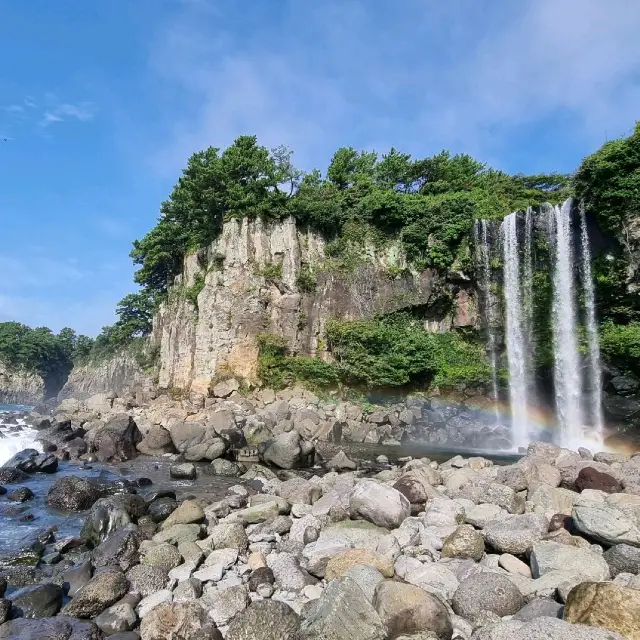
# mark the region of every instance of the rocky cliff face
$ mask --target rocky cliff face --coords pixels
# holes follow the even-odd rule
[[[21,370],[12,370],[0,362],[0,403],[15,404],[36,405],[42,403],[46,396],[45,382],[39,375]]]
[[[148,388],[152,385],[151,376],[143,372],[131,354],[122,353],[100,362],[75,367],[70,374],[66,383],[58,395],[58,399],[73,398],[82,400],[99,393],[110,392],[122,394]]]
[[[458,285],[444,284],[434,271],[409,272],[397,247],[391,246],[380,252],[365,246],[368,259],[347,270],[325,255],[325,242],[320,236],[298,227],[293,219],[275,223],[244,219],[226,222],[219,238],[210,246],[206,255],[192,255],[186,259],[183,271],[155,320],[152,342],[159,346],[159,386],[206,393],[212,381],[223,375],[234,375],[250,381],[255,380],[258,354],[257,335],[271,332],[284,338],[292,352],[328,357],[322,339],[327,320],[334,317],[356,319],[418,305],[432,309],[426,324],[430,331],[477,324],[475,300],[469,283],[462,278]],[[446,285],[448,295],[454,294],[456,305],[443,308],[439,303]],[[205,278],[198,296],[196,309],[186,294]],[[312,275],[312,287],[302,281],[308,273]]]

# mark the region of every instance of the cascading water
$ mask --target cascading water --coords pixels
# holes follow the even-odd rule
[[[513,213],[505,217],[500,228],[503,264],[502,281],[506,352],[508,364],[512,447],[517,448],[527,445],[529,439],[538,436],[528,414],[536,404],[537,391],[534,382],[536,349],[545,345],[537,345],[534,336],[534,306],[534,278],[536,260],[541,260],[541,268],[551,273],[552,296],[551,321],[553,333],[554,377],[554,394],[559,434],[555,439],[562,445],[573,448],[585,444],[585,427],[592,427],[591,442],[602,444],[604,430],[601,403],[601,374],[594,288],[588,232],[584,211],[580,209],[579,226],[579,243],[574,231],[574,207],[572,199],[559,206],[543,205],[535,222],[536,211],[530,207],[523,216]],[[487,349],[493,373],[493,399],[498,398],[496,328],[501,324],[496,310],[499,306],[497,296],[493,293],[490,267],[492,247],[488,223],[481,220],[474,225],[480,278],[479,287],[483,300],[484,325],[488,327]],[[579,320],[584,317],[587,352],[583,362],[579,348]],[[534,256],[535,239],[539,237],[543,241],[541,258]],[[580,287],[577,278],[578,266],[581,272]]]
[[[489,235],[488,224],[486,220],[477,220],[474,226],[474,232],[477,251],[477,262],[480,272],[480,285],[483,298],[484,313],[487,331],[487,350],[490,362],[492,383],[492,400],[494,405],[495,421],[497,427],[501,422],[498,402],[499,398],[497,368],[496,310],[497,304],[497,298],[493,288],[491,273],[491,247]]]
[[[509,389],[512,437],[514,448],[526,447],[528,443],[528,390],[527,359],[530,355],[525,352],[524,327],[524,314],[520,268],[520,255],[517,230],[517,215],[513,213],[506,216],[501,226],[504,268],[504,295],[506,310],[506,340],[509,376]]]
[[[582,279],[583,286],[588,354],[587,359],[587,386],[589,410],[588,415],[590,423],[595,431],[595,437],[602,442],[603,434],[602,393],[600,355],[597,323],[595,311],[595,295],[591,264],[591,256],[586,218],[584,209],[581,205],[580,210],[581,238],[581,257]]]
[[[557,413],[561,431],[561,445],[571,447],[580,446],[583,434],[582,385],[578,347],[575,296],[573,242],[571,218],[572,200],[568,199],[563,205],[554,207],[553,211],[555,231],[555,265],[553,279],[553,300],[554,378]]]

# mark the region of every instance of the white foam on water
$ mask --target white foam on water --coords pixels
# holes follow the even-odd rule
[[[25,426],[24,420],[18,420],[18,426],[22,427],[20,431],[14,430],[17,425],[0,424],[0,467],[4,464],[17,453],[25,449],[30,448],[42,451],[41,445],[35,441],[39,431]]]

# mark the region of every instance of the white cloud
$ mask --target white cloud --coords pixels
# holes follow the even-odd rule
[[[81,122],[86,122],[92,120],[94,116],[94,112],[91,103],[84,102],[79,104],[63,103],[59,103],[45,111],[39,123],[41,127],[47,127],[54,123],[61,122],[71,119],[77,120]]]
[[[640,32],[640,2],[624,0],[604,4],[599,0],[531,0],[472,6],[460,0],[445,4],[410,0],[402,13],[378,3],[327,0],[318,6],[290,1],[264,29],[237,34],[223,29],[221,21],[205,21],[188,8],[164,27],[151,53],[151,66],[169,91],[180,93],[179,108],[168,114],[169,140],[148,154],[157,170],[175,176],[191,152],[209,145],[224,146],[241,133],[256,133],[265,145],[287,143],[296,150],[296,163],[308,167],[340,144],[358,144],[385,149],[392,145],[428,154],[444,146],[499,159],[515,133],[543,122],[566,123],[564,134],[594,146],[606,138],[624,133],[633,124],[640,101],[640,52],[636,34]]]
[[[2,273],[2,280],[0,284],[0,291],[19,290],[29,287],[45,288],[50,286],[73,281],[79,281],[89,276],[90,272],[72,264],[70,260],[58,260],[45,256],[34,254],[18,257],[0,254],[0,273]]]

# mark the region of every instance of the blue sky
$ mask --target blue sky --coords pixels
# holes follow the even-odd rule
[[[301,168],[324,167],[335,149],[342,144],[385,151],[392,145],[421,157],[445,148],[472,153],[483,160],[511,172],[569,171],[607,139],[627,133],[640,115],[640,3],[636,0],[448,0],[315,0],[116,0],[88,2],[84,0],[0,0],[0,320],[16,319],[31,325],[68,326],[93,335],[112,320],[115,303],[134,288],[129,253],[132,239],[142,236],[155,222],[160,201],[167,196],[191,152],[210,145],[225,147],[237,134],[256,133],[265,146],[290,145]]]

